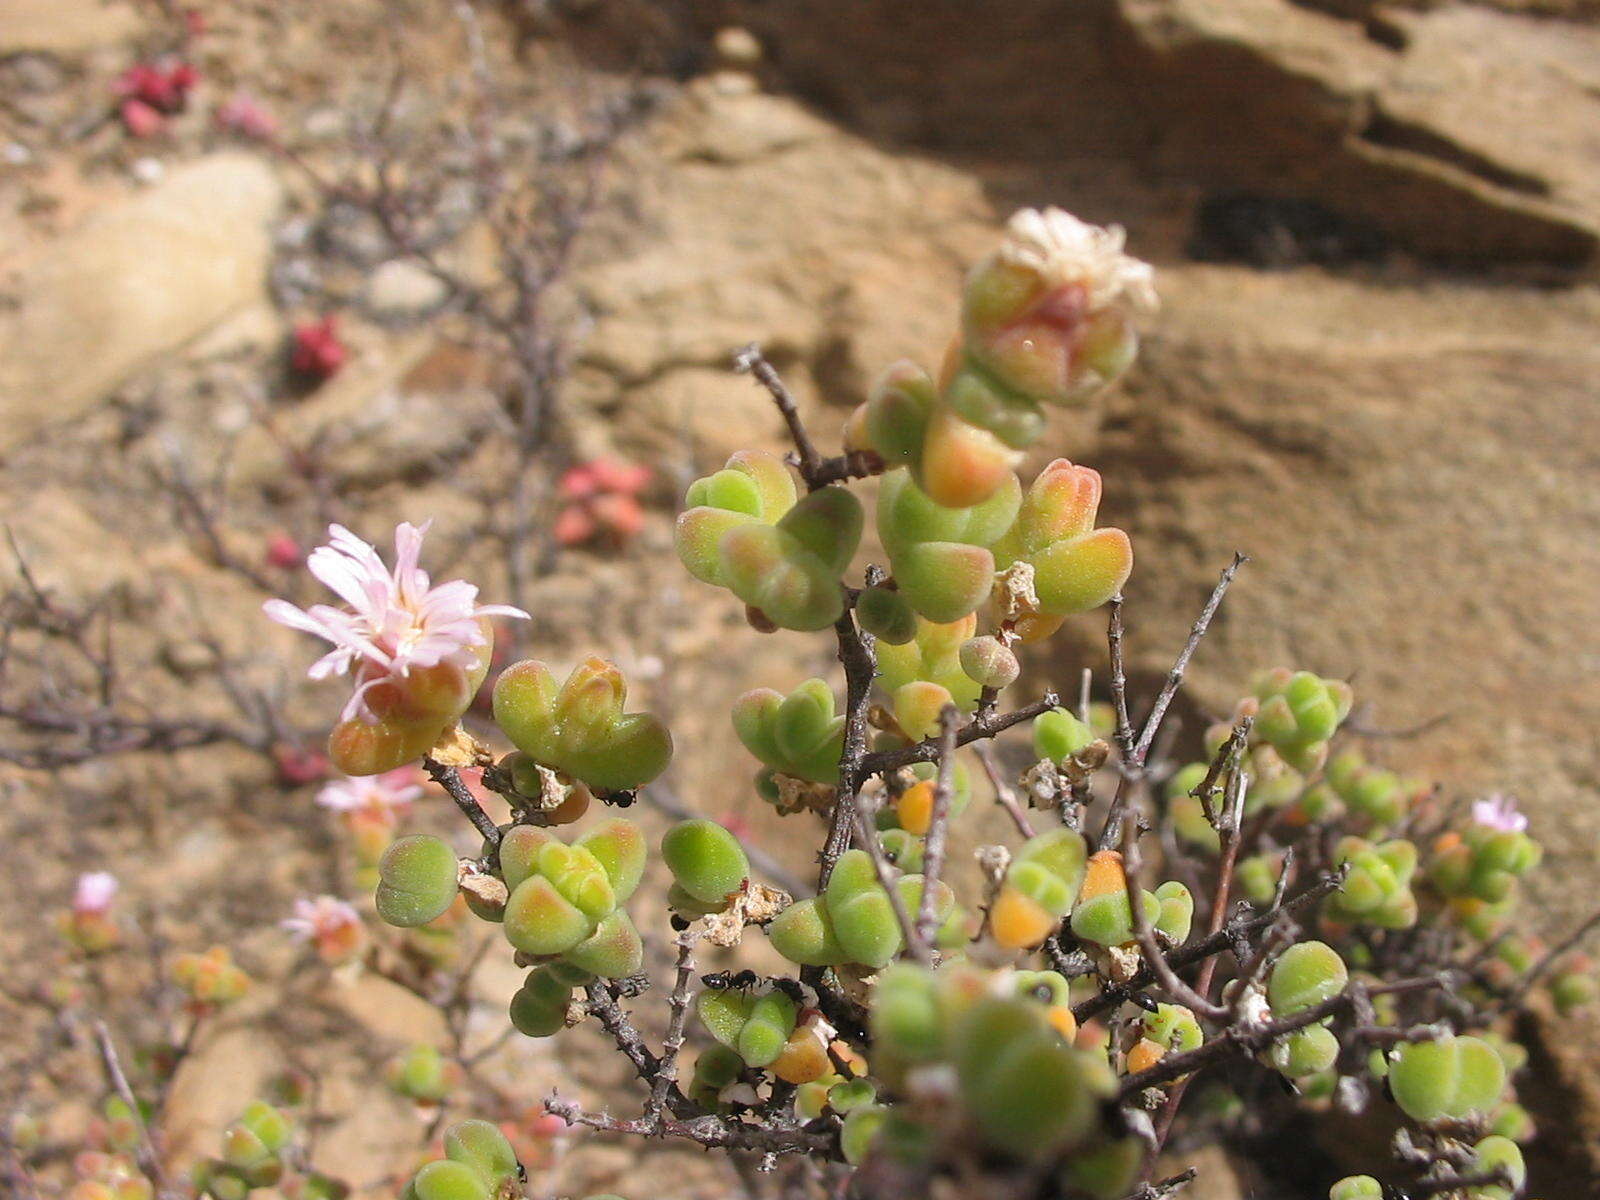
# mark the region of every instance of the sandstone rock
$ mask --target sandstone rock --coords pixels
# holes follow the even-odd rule
[[[11,289],[20,301],[18,310],[0,315],[0,452],[13,448],[51,424],[67,420],[99,401],[125,377],[166,351],[183,344],[261,296],[269,246],[266,223],[278,205],[281,186],[267,164],[245,155],[220,154],[174,171],[162,185],[91,217],[73,234],[37,253],[21,267]]]
[[[381,264],[373,273],[367,283],[366,303],[378,318],[400,319],[413,318],[438,307],[446,298],[448,290],[444,282],[416,263],[404,260],[392,260]]]
[[[1468,262],[1532,262],[1570,268],[1591,267],[1600,241],[1600,175],[1592,169],[1599,137],[1593,76],[1600,31],[1455,6],[1421,14],[1396,14],[1377,25],[1345,20],[1283,0],[1117,0],[1125,37],[1124,76],[1160,136],[1158,153],[1165,162],[1216,185],[1310,195],[1381,226],[1403,244],[1432,256]]]
[[[118,43],[140,31],[141,22],[134,5],[113,0],[0,0],[0,57],[18,52],[31,51],[69,55]]]
[[[400,478],[419,477],[456,460],[488,422],[496,397],[484,388],[434,388],[407,386],[406,375],[421,363],[432,345],[432,336],[420,332],[370,348],[372,352],[359,354],[344,370],[278,419],[274,434],[258,427],[246,430],[237,449],[232,479],[241,486],[271,490],[287,477],[283,445],[314,447],[321,463],[346,487],[368,488]]]

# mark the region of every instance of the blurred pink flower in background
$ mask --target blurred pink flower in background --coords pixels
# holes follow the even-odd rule
[[[294,915],[280,922],[280,926],[298,941],[311,945],[322,960],[330,965],[337,965],[353,958],[365,944],[366,936],[359,914],[350,904],[333,896],[323,895],[313,899],[299,898],[294,903]]]
[[[1475,823],[1501,832],[1522,833],[1528,828],[1528,818],[1518,810],[1516,799],[1508,795],[1496,793],[1485,799],[1476,801],[1472,805],[1472,818]]]

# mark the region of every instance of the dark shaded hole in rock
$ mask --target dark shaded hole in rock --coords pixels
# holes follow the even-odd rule
[[[1191,258],[1206,262],[1239,263],[1262,268],[1284,268],[1309,264],[1329,266],[1380,262],[1388,250],[1386,238],[1375,228],[1343,216],[1314,201],[1244,192],[1226,192],[1209,195],[1196,208],[1193,229],[1186,248]]]
[[[1551,191],[1546,181],[1505,166],[1473,152],[1432,131],[1398,119],[1380,111],[1376,111],[1358,135],[1370,144],[1389,149],[1404,151],[1432,158],[1445,165],[1468,173],[1493,185],[1527,195],[1548,196]]]

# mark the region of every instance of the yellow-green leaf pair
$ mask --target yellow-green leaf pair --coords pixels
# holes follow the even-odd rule
[[[1400,838],[1374,845],[1357,837],[1345,837],[1335,849],[1335,865],[1348,864],[1349,870],[1341,889],[1329,898],[1324,911],[1330,919],[1341,923],[1370,925],[1385,929],[1404,929],[1414,925],[1418,916],[1417,902],[1410,885],[1417,863],[1417,852],[1414,844]]]
[[[677,823],[662,839],[662,857],[676,880],[668,893],[668,903],[683,916],[693,918],[724,910],[732,897],[739,893],[750,873],[749,861],[737,838],[723,826],[707,819],[691,819]]]
[[[782,956],[800,965],[829,966],[853,963],[880,969],[890,963],[903,947],[903,934],[888,895],[879,884],[871,858],[863,849],[853,849],[840,856],[822,896],[800,900],[788,907],[766,927],[770,942]],[[960,918],[951,889],[941,880],[938,884],[934,913],[941,937],[956,936]],[[902,875],[894,884],[906,912],[914,918],[919,909],[924,880],[921,875]]]
[[[796,1025],[798,1009],[793,999],[781,990],[775,988],[757,995],[735,989],[709,989],[700,993],[696,1002],[697,1012],[706,1028],[719,1043],[735,1051],[747,1066],[757,1068],[768,1066],[778,1058]]]
[[[1011,527],[1021,503],[1021,487],[1015,475],[1007,471],[1005,482],[980,504],[956,509],[938,504],[919,487],[908,471],[901,469],[885,474],[878,497],[877,530],[887,553],[899,596],[918,614],[930,621],[948,623],[970,615],[984,603],[993,588],[996,560],[989,548]]]
[[[822,679],[810,679],[786,696],[770,688],[759,688],[746,693],[735,702],[732,712],[733,727],[742,744],[766,766],[777,772],[818,783],[837,783],[843,743],[844,717],[836,712],[833,692]]]
[[[646,852],[642,833],[632,821],[612,817],[569,845],[545,828],[516,825],[502,837],[499,852],[500,871],[509,893],[503,917],[505,936],[516,949],[537,958],[563,956],[569,964],[596,975],[613,978],[636,973],[642,960],[642,947],[631,921],[620,907],[638,886],[645,864]]]
[[[592,656],[581,662],[560,686],[545,663],[527,659],[505,668],[495,685],[492,705],[496,722],[516,748],[537,762],[564,773],[598,791],[620,791],[639,787],[657,777],[668,765],[672,752],[672,738],[660,721],[648,714],[623,712],[627,689],[622,674],[613,664]]]
[[[686,508],[676,526],[676,546],[682,563],[699,580],[726,588],[778,627],[804,631],[824,630],[843,613],[844,596],[839,580],[858,546],[864,518],[859,501],[843,487],[824,487],[797,500],[792,476],[779,458],[762,452],[737,453],[723,470],[694,482],[686,495]]]
[[[493,1200],[517,1187],[521,1171],[515,1152],[499,1129],[487,1121],[473,1119],[456,1123],[447,1132],[444,1139],[445,1158],[429,1162],[420,1168],[401,1193],[401,1200]]]
[[[854,411],[846,429],[846,446],[853,450],[869,450],[878,455],[889,469],[906,467],[919,487],[937,503],[953,508],[964,508],[983,502],[1001,486],[1021,456],[990,433],[962,419],[940,399],[933,381],[917,364],[902,359],[890,365],[877,380],[867,401]]]

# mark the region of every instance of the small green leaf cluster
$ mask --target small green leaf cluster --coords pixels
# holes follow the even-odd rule
[[[283,1178],[285,1167],[285,1157],[292,1135],[292,1126],[283,1113],[262,1101],[254,1101],[223,1133],[221,1155],[198,1164],[193,1175],[197,1191],[213,1200],[241,1200],[254,1190],[273,1186]]]
[[[1326,760],[1329,740],[1349,713],[1353,700],[1352,689],[1343,681],[1323,679],[1308,671],[1296,671],[1281,668],[1265,673],[1256,679],[1253,691],[1259,706],[1256,716],[1255,730],[1264,741],[1273,747],[1290,767],[1303,774],[1318,770]]]
[[[592,656],[581,662],[559,686],[547,665],[530,659],[508,666],[497,679],[492,696],[495,721],[517,749],[536,762],[557,770],[599,792],[624,791],[642,786],[660,775],[672,757],[672,739],[663,725],[650,714],[623,712],[627,689],[622,673],[612,664]]]
[[[798,901],[783,910],[767,927],[767,935],[775,951],[795,964],[820,967],[854,964],[879,969],[891,963],[904,946],[904,935],[887,892],[880,884],[870,855],[866,850],[852,849],[839,857],[822,895]],[[941,936],[963,937],[963,916],[948,885],[941,880],[936,889],[934,910]],[[901,874],[893,883],[906,913],[918,912],[924,880],[917,874]]]
[[[500,1130],[487,1121],[471,1119],[452,1124],[444,1136],[444,1158],[425,1163],[410,1179],[401,1193],[401,1200],[510,1200],[523,1194],[522,1182],[523,1170],[510,1144]]]
[[[681,562],[696,579],[728,589],[771,626],[802,631],[822,630],[833,624],[845,610],[841,577],[859,544],[864,518],[859,501],[843,487],[824,487],[797,499],[793,478],[780,459],[763,451],[734,454],[724,469],[691,484],[676,529],[676,545]]]
[[[1063,1155],[1068,1182],[1096,1196],[1117,1196],[1128,1185],[1121,1138],[1103,1122],[1103,1101],[1114,1093],[1115,1083],[1103,1056],[1074,1047],[1052,1014],[1064,1005],[1065,979],[1042,972],[1008,982],[1003,994],[995,975],[958,962],[933,970],[901,962],[881,973],[872,1011],[872,1074],[906,1093],[914,1106],[919,1083],[940,1077],[929,1068],[943,1065],[954,1071],[957,1097],[970,1128],[993,1152],[1026,1162],[1046,1162]],[[870,1141],[882,1141],[886,1153],[914,1143],[915,1121],[898,1105],[884,1105]]]

